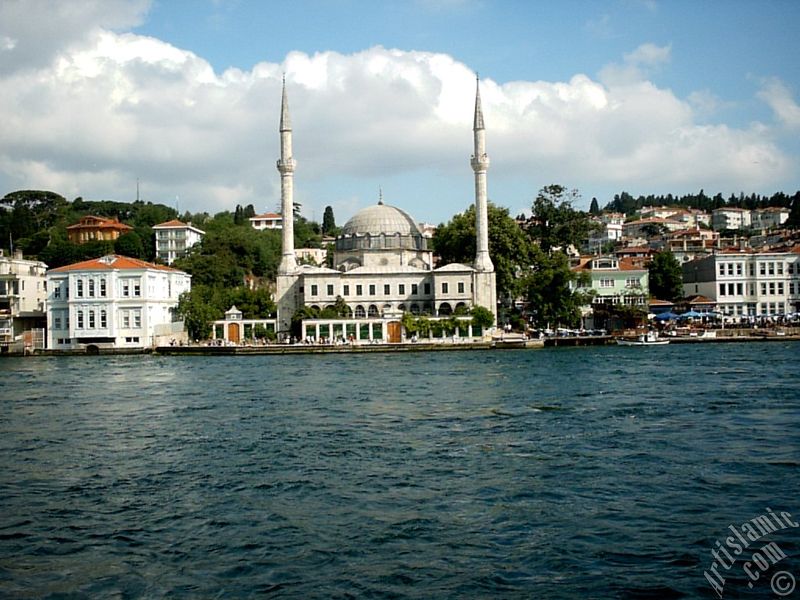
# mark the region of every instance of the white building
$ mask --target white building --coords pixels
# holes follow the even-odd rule
[[[169,265],[173,263],[175,259],[185,255],[190,248],[201,241],[205,232],[189,224],[184,223],[178,220],[172,220],[152,227],[155,233],[156,249],[156,254],[159,259]]]
[[[649,231],[657,231],[672,232],[685,228],[685,225],[680,221],[659,217],[648,217],[641,219],[627,222],[622,225],[622,230],[624,238],[629,239],[651,237]]]
[[[777,207],[768,207],[766,208],[752,211],[751,216],[751,227],[757,230],[779,228],[788,220],[790,213],[789,208]]]
[[[298,262],[320,266],[324,266],[327,256],[327,248],[299,248],[295,250],[295,252]]]
[[[6,351],[15,342],[22,342],[26,333],[38,330],[43,331],[45,326],[46,279],[45,274],[47,267],[43,262],[24,259],[21,251],[15,252],[13,257],[5,256],[0,250],[0,351]],[[30,345],[37,346],[31,339]]]
[[[720,231],[725,229],[732,230],[739,230],[751,228],[751,211],[745,209],[730,207],[716,209],[712,211],[711,226],[716,231]]]
[[[599,250],[605,245],[609,243],[615,243],[621,240],[623,236],[622,231],[625,215],[621,213],[604,213],[592,219],[598,224],[598,229],[591,232],[589,238],[589,247],[592,251]]]
[[[282,217],[280,214],[269,212],[249,218],[252,228],[262,231],[265,229],[282,229]]]
[[[725,250],[708,257],[683,264],[684,291],[686,295],[700,294],[715,301],[719,311],[728,316],[737,318],[781,315],[800,312],[800,244],[790,248],[758,252],[751,250]]]
[[[48,348],[70,350],[96,348],[142,348],[155,346],[159,335],[168,335],[182,331],[182,325],[174,324],[173,311],[182,293],[190,290],[191,276],[176,269],[118,255],[109,255],[54,269],[47,272],[47,287],[48,291],[47,314]]]
[[[428,240],[415,220],[402,209],[379,202],[360,211],[345,224],[335,242],[333,268],[298,265],[294,246],[292,221],[284,221],[282,232],[282,259],[278,269],[277,286],[278,326],[282,334],[290,329],[292,317],[299,308],[306,306],[323,309],[332,306],[340,297],[346,304],[352,321],[323,324],[328,335],[321,333],[320,324],[313,324],[313,336],[338,338],[353,327],[359,332],[354,338],[395,342],[402,341],[400,316],[405,312],[443,316],[478,305],[496,314],[495,272],[488,251],[488,219],[486,178],[489,162],[485,149],[485,130],[479,92],[476,91],[473,128],[474,152],[471,162],[476,189],[476,255],[473,265],[453,264],[434,269],[432,252],[428,247]],[[278,168],[281,175],[281,205],[283,214],[291,214],[293,203],[293,177],[295,162],[292,153],[292,134],[286,91],[284,85],[280,125],[281,153]]]

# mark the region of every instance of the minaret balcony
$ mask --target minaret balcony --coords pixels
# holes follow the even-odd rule
[[[282,173],[290,173],[294,171],[296,165],[296,161],[291,158],[287,159],[279,159],[277,162],[277,169]]]
[[[474,170],[487,170],[490,164],[490,160],[487,154],[484,154],[477,158],[474,154],[471,158],[471,165]]]

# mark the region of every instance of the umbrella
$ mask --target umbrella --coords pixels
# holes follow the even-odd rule
[[[699,318],[704,316],[706,316],[694,310],[690,310],[680,315],[680,318]]]
[[[678,315],[672,312],[668,311],[663,313],[656,315],[655,320],[662,321],[670,320],[678,318]]]

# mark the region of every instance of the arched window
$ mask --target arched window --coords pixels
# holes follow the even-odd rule
[[[384,315],[388,312],[391,311],[391,304],[384,304],[382,308],[382,312]]]
[[[452,309],[450,304],[446,302],[444,302],[439,306],[439,310],[438,312],[439,316],[448,316],[452,314]]]
[[[398,306],[398,310],[404,312],[406,311],[406,306],[405,304],[401,304]]]
[[[361,305],[357,305],[355,311],[355,318],[364,318],[366,317],[366,313],[364,307]]]
[[[368,316],[371,318],[375,318],[379,317],[379,314],[377,306],[373,304],[369,306],[368,312]]]
[[[418,304],[414,303],[410,305],[410,312],[415,315],[419,315],[420,313],[420,308]]]

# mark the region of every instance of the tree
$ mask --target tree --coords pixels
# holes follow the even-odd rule
[[[573,326],[580,321],[580,307],[586,303],[587,299],[584,293],[572,289],[571,283],[577,279],[577,274],[570,269],[568,257],[562,251],[546,252],[537,248],[534,252],[532,272],[526,277],[526,295],[529,309],[539,326],[563,325]]]
[[[786,223],[786,227],[794,229],[800,229],[800,191],[798,191],[791,200],[791,208],[789,217]]]
[[[599,215],[600,213],[599,205],[596,197],[593,197],[591,201],[590,207],[589,210],[589,214],[595,216]]]
[[[115,253],[133,258],[145,259],[144,246],[140,237],[136,231],[130,231],[120,236],[115,242],[114,247]]]
[[[276,306],[269,292],[265,289],[259,289],[253,290],[243,286],[232,288],[211,285],[197,284],[193,283],[192,289],[180,296],[177,313],[184,321],[187,330],[192,339],[207,339],[210,335],[213,321],[223,318],[225,311],[235,304],[245,319],[271,318],[275,316]]]
[[[490,327],[494,324],[494,316],[490,309],[477,305],[472,307],[470,313],[472,317],[472,325],[484,329]]]
[[[193,286],[191,291],[181,294],[176,311],[177,315],[183,320],[190,338],[196,340],[209,339],[213,321],[221,318],[225,311],[220,311],[209,301],[214,292],[205,286]]]
[[[331,206],[326,206],[323,217],[322,228],[322,235],[331,235],[335,233],[336,227],[334,215],[333,210]]]
[[[670,301],[677,301],[683,297],[683,286],[682,267],[671,251],[662,251],[655,255],[649,267],[649,289],[651,296],[660,299]]]
[[[522,291],[517,275],[529,265],[529,243],[521,229],[509,214],[508,209],[498,207],[489,202],[488,207],[489,253],[495,269],[498,297],[507,300],[516,299]],[[455,215],[449,223],[438,226],[432,240],[434,249],[440,258],[440,264],[461,263],[471,264],[476,256],[475,209],[473,204],[466,212]]]
[[[661,236],[665,234],[669,231],[667,227],[660,223],[648,223],[642,227],[641,231],[645,236],[647,238],[652,238]]]
[[[596,228],[596,224],[591,221],[588,214],[573,208],[573,202],[577,201],[580,197],[577,190],[568,191],[565,187],[557,184],[552,184],[541,189],[533,203],[531,225],[528,232],[544,251],[548,251],[552,248],[557,247],[565,248],[570,245],[579,247],[588,239],[590,232]]]

